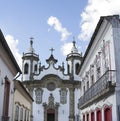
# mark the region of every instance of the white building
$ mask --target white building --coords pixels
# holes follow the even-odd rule
[[[59,121],[63,120],[68,121],[74,121],[76,117],[77,119],[78,117],[78,111],[77,104],[80,93],[80,88],[79,90],[80,84],[80,78],[78,75],[78,69],[81,63],[82,55],[78,53],[78,51],[75,45],[75,43],[73,40],[73,46],[71,50],[71,53],[67,55],[66,59],[67,61],[67,74],[64,73],[64,64],[63,62],[61,66],[56,67],[57,60],[54,58],[53,53],[53,48],[51,49],[51,53],[50,57],[46,60],[48,67],[42,66],[39,62],[39,57],[35,52],[34,48],[33,47],[33,42],[31,39],[30,43],[30,47],[26,53],[24,53],[22,58],[23,60],[23,71],[22,69],[23,74],[22,77],[23,83],[27,88],[34,99],[33,108],[33,121]]]
[[[8,121],[12,120],[12,110],[13,100],[14,86],[14,82],[13,80],[16,75],[18,72],[21,73],[21,71],[17,63],[10,50],[2,33],[0,29],[0,121]]]
[[[109,16],[101,17],[94,32],[84,56],[80,67],[80,71],[79,75],[81,79],[80,97],[78,105],[80,112],[80,117],[81,121],[120,121],[120,20],[118,15],[113,15],[115,16]]]

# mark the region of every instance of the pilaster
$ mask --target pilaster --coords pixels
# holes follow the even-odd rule
[[[72,88],[69,88],[69,121],[75,121],[75,114],[74,116],[75,108],[74,110],[75,106],[73,105],[75,105],[74,92],[75,91],[74,87],[70,87]]]

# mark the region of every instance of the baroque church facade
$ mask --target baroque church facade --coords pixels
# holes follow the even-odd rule
[[[48,66],[46,67],[40,63],[39,62],[39,57],[35,52],[34,48],[33,47],[33,42],[31,39],[30,44],[30,46],[27,52],[23,54],[23,68],[22,73],[23,71],[22,77],[23,83],[29,91],[34,100],[32,110],[33,117],[33,121],[56,121],[65,120],[74,121],[76,117],[77,118],[79,117],[78,114],[79,111],[77,107],[77,103],[79,98],[80,92],[80,78],[78,74],[78,69],[80,66],[82,59],[82,55],[79,53],[77,47],[76,49],[75,41],[73,41],[73,46],[71,50],[71,53],[67,55],[66,59],[67,63],[67,74],[65,74],[64,62],[61,66],[56,67],[56,64],[58,60],[54,58],[53,52],[53,48],[51,49],[51,53],[50,57],[46,60]]]

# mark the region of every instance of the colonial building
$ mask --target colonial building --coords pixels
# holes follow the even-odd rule
[[[14,83],[14,91],[13,106],[13,110],[12,121],[31,121],[32,106],[33,100],[29,93],[28,92],[25,88],[20,81],[15,80]]]
[[[39,62],[39,57],[35,52],[34,48],[33,47],[33,42],[31,39],[30,44],[30,46],[27,52],[23,54],[23,64],[22,77],[23,83],[29,91],[31,95],[34,99],[33,108],[33,121],[59,121],[63,120],[68,121],[74,121],[79,117],[78,115],[78,111],[77,104],[80,93],[80,78],[78,74],[78,69],[81,63],[82,57],[82,56],[78,51],[75,45],[75,41],[73,41],[73,46],[71,50],[71,53],[67,55],[66,59],[67,63],[67,71],[66,75],[64,72],[65,68],[64,69],[64,64],[63,62],[61,66],[56,67],[56,64],[58,60],[54,58],[53,52],[53,48],[51,49],[51,53],[50,57],[46,60],[48,66],[46,67],[40,63]]]
[[[12,81],[16,78],[14,78],[18,72],[21,73],[21,71],[16,61],[11,52],[3,35],[0,29],[0,121],[7,121],[12,120],[12,109],[13,101],[14,85],[14,81]]]
[[[78,107],[80,111],[80,117],[81,121],[120,121],[120,20],[118,15],[113,15],[115,16],[109,16],[101,17],[94,32],[84,56],[81,64],[80,69],[79,75],[81,78],[80,96],[78,104]]]

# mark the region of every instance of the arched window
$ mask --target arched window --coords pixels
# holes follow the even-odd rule
[[[67,68],[68,74],[70,74],[70,67],[68,63]]]
[[[78,62],[75,66],[75,72],[77,76],[79,74],[79,70],[80,64]]]
[[[112,121],[112,112],[110,107],[106,107],[104,111],[104,121]]]
[[[36,74],[37,70],[37,63],[34,67],[34,71]]]
[[[28,72],[29,66],[27,62],[24,66],[24,74],[28,74]]]

